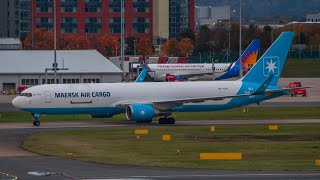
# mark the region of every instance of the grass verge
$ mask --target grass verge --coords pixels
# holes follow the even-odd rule
[[[153,127],[149,129],[149,135],[140,135],[140,139],[137,140],[133,129],[80,130],[74,131],[55,132],[36,134],[29,137],[25,140],[21,146],[26,150],[46,155],[65,157],[67,153],[73,153],[72,158],[92,162],[110,164],[154,166],[167,167],[201,168],[224,169],[255,170],[319,170],[320,167],[315,165],[315,160],[320,158],[320,125],[281,125],[279,131],[269,131],[266,125],[236,125],[228,126],[225,125],[221,126],[216,126],[216,132],[210,132],[209,127]],[[243,155],[243,160],[199,160],[199,152],[241,152]],[[165,142],[161,141],[161,135],[168,134],[172,136],[171,142]],[[177,150],[180,150],[181,155],[177,155]]]
[[[212,112],[188,113],[174,113],[173,116],[178,120],[221,120],[244,119],[315,119],[320,117],[320,107],[280,107],[282,108],[276,107],[266,107],[260,108],[250,107],[248,113],[243,113],[241,108],[234,109],[222,111]],[[120,114],[110,118],[93,119],[86,115],[52,115],[43,116],[39,119],[44,122],[49,121],[70,121],[68,122],[77,121],[122,121],[126,120],[124,114]],[[3,122],[32,122],[33,120],[32,116],[28,113],[24,112],[7,112],[5,113],[1,113],[0,123]]]
[[[285,66],[283,69],[283,71],[281,77],[296,78],[313,78],[320,77],[320,70],[319,72],[320,66],[320,59],[288,59],[286,62]]]

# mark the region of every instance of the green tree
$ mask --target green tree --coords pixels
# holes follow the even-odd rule
[[[198,32],[197,38],[195,50],[194,52],[197,53],[201,52],[202,53],[207,53],[211,52],[211,48],[210,41],[211,40],[210,35],[211,32],[207,26],[201,26],[200,29],[199,34]]]
[[[193,41],[192,42],[196,41],[195,40],[195,35],[194,31],[190,28],[185,28],[181,31],[180,35],[183,40],[183,38],[187,38]]]

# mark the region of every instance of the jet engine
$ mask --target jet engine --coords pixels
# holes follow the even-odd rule
[[[152,105],[144,104],[132,104],[128,106],[127,105],[126,112],[126,116],[127,120],[141,122],[151,122],[153,117],[156,116],[155,110]]]

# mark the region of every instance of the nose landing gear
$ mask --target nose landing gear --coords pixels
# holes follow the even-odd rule
[[[32,114],[33,118],[34,118],[33,125],[34,126],[40,126],[40,120],[39,122],[40,114]]]

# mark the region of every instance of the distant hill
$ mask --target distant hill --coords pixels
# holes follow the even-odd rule
[[[253,19],[260,22],[272,22],[281,20],[286,22],[287,21],[305,21],[306,14],[313,13],[320,13],[320,0],[242,0],[242,12],[243,17],[247,20]],[[238,17],[239,7],[239,0],[195,0],[197,6],[210,6],[229,5],[231,6],[231,10],[235,9],[236,13],[231,17]]]

